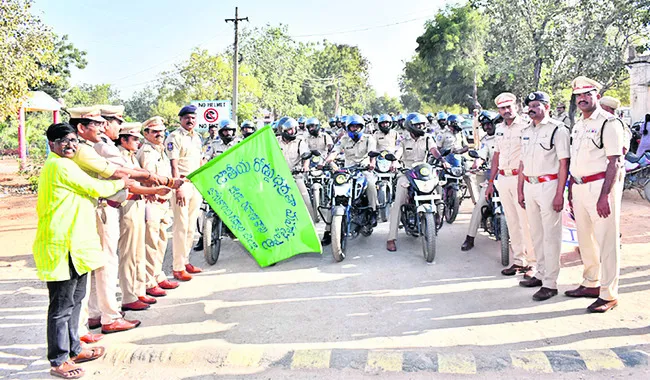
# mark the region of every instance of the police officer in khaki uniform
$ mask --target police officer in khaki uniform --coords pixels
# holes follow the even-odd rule
[[[483,111],[477,116],[477,120],[485,132],[485,136],[481,140],[479,149],[477,152],[481,157],[474,162],[472,169],[476,169],[484,162],[490,165],[495,148],[496,141],[495,137],[496,123],[500,117],[498,114],[488,111]],[[480,192],[472,213],[466,238],[461,247],[461,251],[468,251],[474,247],[474,241],[478,231],[479,224],[481,220],[483,207],[488,205],[486,195],[488,173],[482,172],[476,174],[476,179],[480,186]]]
[[[310,153],[307,144],[303,139],[297,138],[298,130],[298,122],[294,119],[289,117],[285,117],[279,120],[278,124],[281,134],[277,139],[287,164],[292,171],[295,182],[312,219],[313,219],[313,210],[307,188],[304,181],[303,173],[309,169],[309,161],[303,159],[303,155]]]
[[[146,257],[145,234],[145,201],[143,196],[148,196],[151,200],[156,195],[164,196],[170,193],[170,189],[165,187],[142,187],[132,191],[125,202],[120,205],[120,236],[118,242],[119,264],[119,283],[122,293],[122,310],[143,310],[142,304],[156,304],[156,299],[146,294]],[[136,157],[136,153],[139,147],[142,136],[140,132],[142,123],[122,123],[119,134],[118,148],[126,160],[126,166],[132,169],[140,169],[140,165]]]
[[[179,286],[178,282],[168,280],[162,269],[162,266],[168,243],[167,231],[171,224],[171,212],[170,205],[171,193],[163,196],[158,195],[145,204],[145,239],[146,261],[146,293],[152,297],[166,296],[166,290],[174,289]],[[142,167],[150,172],[171,178],[171,166],[164,147],[165,131],[164,119],[158,115],[149,119],[143,123],[144,142],[136,154],[136,158]]]
[[[364,119],[358,115],[352,115],[347,117],[346,122],[347,134],[343,135],[340,140],[336,143],[332,151],[325,161],[326,164],[333,161],[342,152],[345,157],[345,166],[362,165],[367,165],[369,170],[362,172],[368,183],[366,189],[369,204],[373,211],[371,217],[373,226],[376,226],[377,213],[376,209],[377,205],[377,198],[376,177],[373,171],[375,167],[375,157],[369,157],[368,152],[377,152],[377,146],[375,138],[371,135],[362,133],[365,123]],[[326,245],[331,244],[330,226],[326,224],[326,229],[321,244]],[[327,220],[330,220],[329,215],[325,215]]]
[[[228,119],[224,119],[219,122],[218,131],[218,139],[214,140],[212,144],[209,149],[210,155],[207,159],[209,160],[216,157],[220,155],[241,141],[241,139],[235,136],[236,129],[236,125],[233,120]]]
[[[584,264],[583,283],[576,289],[564,293],[571,297],[589,297],[598,299],[587,308],[591,312],[605,312],[617,305],[620,268],[620,216],[623,181],[623,173],[620,169],[624,143],[624,130],[621,122],[600,107],[598,101],[601,84],[582,75],[572,81],[573,94],[576,98],[576,105],[583,115],[576,123],[572,131],[569,195],[575,217],[581,257]]]
[[[319,120],[314,117],[310,118],[306,121],[306,127],[309,134],[306,140],[309,150],[314,150],[320,152],[322,157],[326,157],[329,153],[334,145],[332,139],[330,135],[321,131],[321,126]]]
[[[556,115],[552,118],[570,127],[570,119],[567,112],[566,111],[566,107],[565,103],[561,102],[557,104],[556,109]]]
[[[454,154],[465,154],[469,149],[469,145],[467,140],[462,131],[461,123],[465,120],[461,115],[449,114],[447,120],[447,127],[438,134],[437,139],[438,148],[442,151],[449,150]],[[477,204],[476,197],[476,181],[473,175],[467,173],[462,177],[467,186],[473,204]]]
[[[525,273],[525,277],[530,277],[534,274],[533,269],[535,265],[535,257],[528,224],[526,212],[518,203],[518,184],[519,164],[521,160],[521,132],[527,125],[516,112],[516,96],[510,93],[502,93],[495,98],[495,103],[504,122],[497,125],[495,150],[492,160],[486,196],[491,199],[494,189],[494,181],[498,174],[498,188],[500,198],[504,211],[511,241],[511,247],[514,257],[514,264],[510,267],[501,271],[503,275],[510,276],[519,273]]]
[[[242,138],[244,139],[250,136],[254,133],[256,132],[257,128],[255,123],[251,121],[247,120],[241,124],[240,129],[242,134]]]
[[[204,156],[203,157],[205,161],[211,160],[209,159],[214,156],[212,150],[212,146],[220,141],[218,134],[218,130],[219,128],[218,124],[209,124],[208,130],[209,136],[203,141],[203,152]]]
[[[619,99],[609,96],[604,96],[600,98],[599,103],[602,109],[616,117],[617,117],[617,109],[620,107],[621,103]],[[633,135],[629,125],[623,122],[624,130],[624,145],[623,156],[629,151]],[[625,169],[623,165],[621,168],[624,173]]]
[[[405,168],[409,168],[416,164],[426,162],[429,153],[438,159],[440,156],[433,137],[426,135],[426,124],[427,120],[424,115],[417,113],[408,115],[404,125],[408,134],[400,143],[398,147],[402,163]],[[389,230],[387,244],[387,250],[393,252],[397,250],[396,241],[401,211],[401,206],[406,203],[408,196],[408,180],[404,174],[400,174],[397,179],[394,202],[391,208],[389,222]],[[391,168],[396,168],[395,161]]]
[[[568,172],[570,152],[570,133],[566,125],[550,117],[550,98],[545,92],[533,92],[527,96],[525,102],[531,122],[522,132],[521,145],[521,161],[519,169],[518,196],[520,206],[526,210],[532,239],[537,260],[536,272],[532,278],[521,280],[520,287],[541,287],[533,296],[533,300],[542,301],[557,295],[557,280],[560,269],[560,258],[562,239],[562,212],[564,204],[564,193]]]
[[[172,209],[174,217],[173,228],[173,275],[177,280],[188,281],[192,279],[191,273],[199,273],[203,271],[189,263],[189,255],[191,251],[202,199],[201,195],[189,180],[176,190],[172,199]],[[182,108],[179,113],[181,127],[170,133],[165,141],[166,153],[170,160],[172,176],[184,178],[201,166],[201,139],[194,129],[196,125],[196,108],[193,104]]]
[[[390,116],[386,114],[382,114],[378,119],[378,130],[372,134],[375,139],[377,143],[377,152],[387,151],[392,154],[396,154],[398,150],[398,146],[402,138],[395,130],[391,128],[392,121],[390,121]]]

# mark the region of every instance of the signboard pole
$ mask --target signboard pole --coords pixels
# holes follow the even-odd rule
[[[242,18],[238,18],[238,6],[235,9],[235,19],[226,19],[225,22],[234,22],[234,42],[233,65],[233,85],[232,108],[232,120],[238,125],[237,117],[238,99],[238,63],[239,59],[238,44],[238,25],[239,21],[248,21],[248,17]]]

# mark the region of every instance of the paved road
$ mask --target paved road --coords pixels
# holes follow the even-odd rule
[[[624,245],[620,307],[603,315],[586,314],[590,300],[558,296],[541,303],[530,299],[535,290],[518,287],[518,278],[500,276],[498,243],[479,235],[476,248],[468,253],[460,251],[471,209],[467,200],[457,221],[440,230],[438,255],[432,265],[424,262],[419,242],[400,233],[396,254],[385,251],[388,223],[381,224],[370,238],[360,237],[349,244],[348,259],[335,264],[327,247],[323,255],[302,255],[262,270],[236,242],[225,242],[218,264],[206,267],[200,252],[192,254],[191,262],[206,269],[193,280],[180,286],[146,312],[129,312],[128,317],[142,319],[142,327],[129,332],[106,336],[107,357],[85,367],[98,378],[112,378],[133,375],[138,378],[159,378],[160,372],[171,378],[203,378],[215,373],[239,375],[252,372],[252,378],[283,378],[296,375],[301,378],[360,377],[381,373],[392,378],[429,376],[433,373],[490,375],[498,371],[499,377],[510,378],[531,374],[543,374],[539,378],[562,378],[568,372],[600,371],[601,377],[646,375],[650,340],[650,312],[647,308],[650,291],[650,261],[648,240]],[[0,281],[0,296],[13,304],[0,309],[0,377],[39,378],[47,367],[44,357],[44,318],[47,302],[45,289],[38,281],[16,280],[19,275]],[[560,293],[577,285],[583,268],[571,247],[566,247],[559,282]]]

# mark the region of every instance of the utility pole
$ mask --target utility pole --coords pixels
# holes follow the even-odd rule
[[[232,107],[232,117],[235,124],[238,124],[237,117],[238,93],[238,63],[239,59],[238,46],[238,25],[240,21],[249,21],[248,17],[242,18],[238,18],[238,7],[235,8],[235,19],[225,19],[226,22],[234,22],[234,42],[233,65],[233,84]]]

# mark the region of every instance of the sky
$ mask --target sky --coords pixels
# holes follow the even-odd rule
[[[245,27],[260,27],[268,24],[276,26],[281,23],[288,25],[288,33],[298,41],[307,42],[327,41],[358,46],[370,63],[370,81],[378,95],[399,96],[398,80],[406,60],[411,58],[417,46],[416,38],[423,33],[426,20],[431,19],[438,9],[450,2],[442,0],[390,0],[270,1],[196,0],[192,1],[150,0],[34,0],[33,12],[37,15],[59,35],[67,34],[74,46],[87,52],[88,66],[82,70],[73,69],[71,85],[109,83],[120,92],[121,98],[128,98],[136,91],[153,84],[160,73],[187,59],[193,48],[200,47],[215,53],[223,51],[234,39],[233,24],[224,22],[225,18],[234,18],[235,6],[239,7],[239,17],[248,17],[250,21],[239,24]]]

